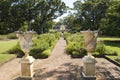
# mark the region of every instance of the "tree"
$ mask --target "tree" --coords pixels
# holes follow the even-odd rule
[[[101,28],[103,32],[103,34],[113,36],[120,36],[120,23],[119,25],[120,21],[120,1],[118,0],[111,0],[110,5],[106,13],[106,17],[102,19],[101,24]]]
[[[19,29],[22,24],[22,19],[20,19],[22,17],[19,17],[19,20],[16,16],[17,15],[12,15],[11,7],[12,1],[10,0],[4,0],[0,1],[0,34],[4,34],[12,32]],[[18,12],[16,10],[13,12]]]
[[[22,24],[23,26],[26,21],[28,24],[28,30],[31,30],[31,20],[34,19],[35,21],[36,27],[34,28],[38,27],[36,28],[40,29],[38,33],[42,33],[44,32],[44,28],[47,22],[47,21],[51,21],[53,19],[57,18],[57,17],[62,15],[65,11],[66,7],[64,2],[61,2],[61,0],[5,0],[0,2],[0,12],[2,15],[0,17],[0,25],[3,27],[0,27],[1,29],[1,33],[3,29],[6,28],[6,30],[5,31],[10,28],[13,29],[13,26],[15,26],[16,29],[15,29],[10,32],[14,32],[12,31],[17,30],[21,27]],[[9,25],[8,23],[13,24],[15,25],[13,25],[9,28]],[[7,27],[5,23],[7,23]]]
[[[72,14],[70,14],[62,19],[56,24],[59,25],[67,25],[72,31],[76,30],[74,31],[80,31],[80,27],[81,28],[79,24],[79,19],[78,21],[74,14],[70,13]]]
[[[63,2],[60,1],[62,0],[42,0],[40,4],[39,2],[39,9],[41,9],[38,18],[37,16],[37,20],[39,20],[39,25],[40,23],[39,27],[40,29],[40,33],[44,33],[44,29],[46,22],[50,20],[55,19],[60,16],[65,12],[66,8],[65,3]]]
[[[88,0],[80,1],[82,0],[77,0],[74,4],[74,8],[76,11],[76,18],[80,20],[78,21],[81,21],[80,24],[82,27],[82,29],[91,29],[92,30],[99,29],[99,24],[101,20],[101,19],[105,17],[106,10],[107,10],[109,6],[109,1],[111,0]]]

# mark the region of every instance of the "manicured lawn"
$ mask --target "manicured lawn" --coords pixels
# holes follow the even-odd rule
[[[102,40],[108,40],[112,41],[116,40],[120,41],[120,38],[112,37],[101,37],[97,39]]]
[[[1,53],[5,52],[13,47],[17,44],[17,40],[11,40],[7,41],[0,41],[0,53]]]
[[[116,38],[112,37],[114,38],[110,37],[112,38],[108,37],[106,38],[102,37],[104,38],[97,38],[100,40],[104,41],[104,45],[105,44],[107,49],[117,52],[120,57],[120,38]]]
[[[16,55],[10,54],[0,54],[0,63],[7,61]]]
[[[14,56],[13,54],[7,54],[6,50],[7,52],[9,50],[17,44],[17,40],[10,40],[8,41],[0,41],[0,63],[8,60]]]
[[[112,59],[113,59],[113,60],[117,58],[118,59],[120,59],[120,38],[109,37],[105,38],[107,37],[104,37],[100,38],[97,39],[104,41],[104,43],[107,49],[113,51],[117,52],[118,56],[107,56]]]

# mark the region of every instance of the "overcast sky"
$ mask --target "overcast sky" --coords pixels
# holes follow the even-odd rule
[[[68,7],[73,8],[73,3],[77,0],[60,0],[64,2],[65,2],[66,6],[70,6]],[[56,19],[54,21],[58,22],[59,20],[60,19],[68,15],[68,13],[66,13]]]

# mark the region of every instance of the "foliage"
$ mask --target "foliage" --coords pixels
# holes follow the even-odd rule
[[[0,35],[0,40],[11,39],[17,39],[16,34],[14,33],[9,33],[11,34],[4,35]]]
[[[34,42],[33,47],[30,53],[30,55],[31,55],[36,58],[45,58],[49,56],[51,51],[55,45],[57,40],[59,39],[57,34],[54,34],[50,33],[52,34],[49,33],[47,34],[43,34],[38,36],[33,42]]]
[[[120,38],[110,37],[106,37],[108,38],[103,37],[102,39],[102,37],[98,39],[103,41],[105,46],[108,51],[109,49],[109,53],[113,53],[116,54],[116,52],[119,57],[120,53]]]
[[[4,34],[16,31],[20,29],[24,24],[25,21],[28,25],[28,30],[31,30],[31,28],[35,29],[38,33],[43,33],[43,30],[45,33],[47,28],[48,30],[49,25],[49,21],[51,21],[59,16],[60,16],[65,12],[66,8],[66,7],[65,3],[60,0],[4,0],[0,1],[0,15],[1,13],[0,20],[0,34]],[[32,21],[34,18],[35,22],[33,25]],[[47,26],[46,28],[46,24],[48,24]],[[50,24],[52,24],[51,22]]]
[[[105,17],[106,10],[107,10],[109,6],[109,1],[111,0],[88,0],[80,1],[82,0],[77,0],[74,4],[74,8],[76,11],[76,18],[79,19],[80,23],[79,21],[79,25],[83,26],[82,27],[82,29],[89,29],[94,30],[99,29],[99,24],[101,19]]]
[[[106,17],[101,20],[101,25],[100,23],[101,27],[101,31],[102,30],[104,35],[115,36],[120,36],[120,23],[119,25],[120,21],[120,0],[111,0],[110,5],[106,13]]]
[[[71,34],[71,35],[68,33],[66,34],[65,35],[67,43],[66,52],[72,56],[73,57],[81,57],[85,55],[86,54],[86,50],[84,48],[83,43],[83,39],[81,35],[79,34]],[[66,35],[67,35],[67,36],[66,37]]]
[[[103,42],[98,42],[97,46],[95,51],[99,53],[99,55],[105,55],[106,53],[106,48]]]
[[[60,37],[60,34],[58,33],[50,33],[46,34],[42,34],[37,36],[33,41],[33,45],[30,52],[30,55],[34,57],[35,58],[45,58],[49,57],[49,56],[57,41]],[[9,53],[16,53],[18,57],[22,57],[24,54],[21,50],[19,45],[18,43],[15,47],[10,50],[9,49]]]
[[[17,39],[17,37],[15,33],[11,33],[7,35],[7,39]]]
[[[17,45],[13,47],[13,48],[8,51],[9,54],[17,54],[17,57],[22,57],[24,54],[22,50],[21,51],[20,46],[17,42]]]
[[[0,1],[0,34],[4,34],[13,32],[19,29],[22,24],[23,20],[24,19],[20,19],[22,18],[19,16],[19,11],[18,9],[14,10],[12,10],[12,6],[13,2],[14,1],[16,0],[4,0]],[[18,11],[18,14],[15,13],[17,13]]]
[[[81,27],[78,23],[79,23],[79,20],[77,20],[74,14],[69,14],[69,15],[60,20],[57,24],[58,25],[64,25],[62,24],[67,25],[73,32],[75,30],[80,31]]]
[[[78,57],[83,56],[86,54],[86,51],[84,47],[84,43],[82,35],[78,33],[74,34],[67,33],[63,34],[66,36],[65,37],[67,43],[66,52],[69,54],[73,56],[80,56]],[[104,42],[100,41],[97,43],[97,46],[93,55],[96,56],[100,56],[98,57],[106,55],[112,55],[116,56],[119,55],[117,50],[115,48],[111,49],[107,47],[106,43],[103,41]],[[110,43],[112,46],[110,47],[112,47],[114,46]]]

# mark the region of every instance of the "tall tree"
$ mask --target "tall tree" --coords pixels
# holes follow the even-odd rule
[[[17,15],[12,15],[11,11],[12,12],[11,10],[12,0],[3,0],[1,1],[0,2],[0,34],[4,34],[12,32],[19,29],[19,28],[22,24],[22,20],[20,18],[22,17],[19,17],[19,19],[15,16]],[[13,11],[16,12],[17,12],[17,10]]]
[[[105,17],[106,10],[107,10],[109,6],[109,1],[111,0],[77,0],[74,4],[74,8],[76,11],[76,16],[79,20],[80,22],[81,20],[80,25],[83,26],[83,29],[89,29],[94,30],[99,28],[99,23],[101,19]]]
[[[46,23],[47,23],[47,21],[49,21],[50,20],[51,21],[53,19],[57,18],[58,16],[61,16],[65,12],[65,9],[66,9],[65,3],[60,0],[5,0],[0,2],[0,14],[1,16],[0,16],[0,24],[2,27],[0,27],[2,31],[3,30],[3,26],[4,28],[10,29],[4,24],[5,22],[8,23],[9,22],[10,24],[13,24],[14,23],[14,25],[18,25],[17,27],[18,30],[20,27],[18,27],[18,26],[21,26],[21,24],[24,24],[25,21],[28,23],[28,30],[31,30],[31,21],[33,19],[35,20],[35,23],[33,23],[36,24],[38,29],[41,29],[39,30],[39,33],[43,33],[44,32],[44,28]],[[14,22],[16,21],[17,22],[16,24]],[[11,29],[14,28],[11,26]],[[10,21],[12,21],[11,23]],[[19,25],[17,23],[19,23]],[[2,23],[2,22],[4,22]],[[16,26],[15,27],[16,28]],[[1,14],[2,14],[2,15]],[[4,17],[5,17],[5,18]],[[7,24],[8,25],[8,24]],[[35,28],[36,28],[36,27]]]
[[[50,20],[55,19],[60,16],[66,11],[66,7],[65,3],[60,0],[42,0],[40,4],[39,2],[39,8],[41,9],[39,15],[39,17],[37,17],[41,20],[39,20],[40,26],[39,24],[40,32],[40,33],[44,33],[44,29],[46,22]]]
[[[119,25],[120,21],[120,1],[118,0],[111,0],[110,5],[106,13],[106,17],[101,20],[101,28],[103,32],[103,34],[113,36],[120,36],[120,23]]]

